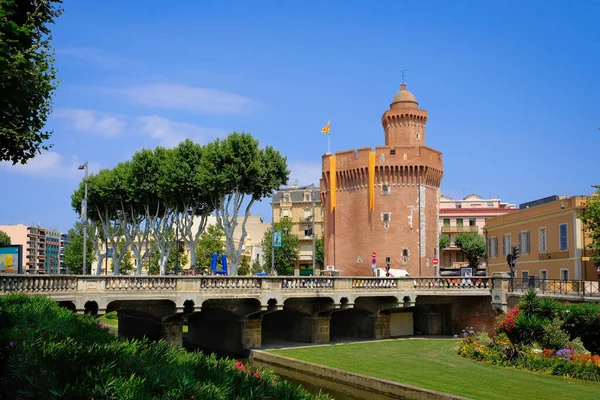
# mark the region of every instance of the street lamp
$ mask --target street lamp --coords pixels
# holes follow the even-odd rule
[[[84,164],[79,166],[77,170],[85,170],[85,181],[84,198],[82,206],[83,230],[83,234],[84,238],[83,243],[83,275],[87,275],[87,213],[87,202],[88,180],[88,160]]]

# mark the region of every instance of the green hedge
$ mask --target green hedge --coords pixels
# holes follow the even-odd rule
[[[327,399],[326,395],[311,395],[298,386],[280,379],[270,371],[251,369],[238,362],[186,351],[163,342],[154,342],[134,340],[128,341],[114,337],[91,317],[82,317],[60,307],[53,301],[46,298],[21,295],[8,295],[0,298],[0,398],[13,399],[136,399],[192,399],[196,400],[255,399]]]

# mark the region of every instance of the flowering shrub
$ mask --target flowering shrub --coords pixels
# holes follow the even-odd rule
[[[144,340],[125,340],[114,337],[91,317],[78,316],[47,298],[21,295],[8,295],[0,297],[0,398],[13,399],[40,399],[53,398],[76,399],[183,399],[206,400],[247,399],[327,399],[325,395],[312,395],[296,385],[282,380],[270,371],[250,368],[240,362],[208,356],[196,352],[192,353],[170,345],[163,341],[151,342]]]
[[[596,352],[600,342],[600,304],[558,305],[554,300],[548,299],[538,300],[534,292],[530,291],[521,301],[518,306],[513,308],[502,318],[498,320],[496,335],[492,338],[485,334],[472,332],[470,328],[455,336],[462,338],[458,351],[459,355],[479,361],[500,365],[517,367],[587,380],[600,381],[600,355],[592,355],[586,349]],[[585,340],[581,340],[574,334],[582,334]]]
[[[519,310],[518,306],[516,306],[510,310],[505,316],[501,323],[499,325],[499,332],[501,332],[510,333],[515,327],[515,320],[516,318],[519,314]]]

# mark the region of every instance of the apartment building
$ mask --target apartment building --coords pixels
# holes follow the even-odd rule
[[[64,257],[65,250],[68,245],[69,245],[71,241],[70,237],[66,233],[65,235],[64,233],[60,235],[59,254],[59,264],[60,274],[64,274],[68,273],[68,267],[65,262]]]
[[[441,234],[447,234],[450,238],[450,243],[448,247],[442,250],[440,261],[440,271],[452,271],[468,265],[468,261],[460,249],[455,245],[455,239],[457,234],[467,232],[475,232],[485,236],[484,229],[487,220],[498,216],[517,211],[515,204],[503,203],[499,198],[493,198],[485,199],[476,194],[471,194],[462,199],[453,199],[450,197],[442,195],[439,201],[439,227]],[[483,259],[480,266],[485,267],[485,262]]]
[[[0,229],[10,236],[12,245],[23,245],[22,260],[23,272],[31,274],[34,273],[46,274],[46,229],[38,226],[28,226],[21,223],[16,225],[0,225]]]
[[[522,204],[516,212],[487,220],[486,225],[488,240],[488,256],[489,272],[509,272],[506,256],[510,253],[512,246],[517,246],[521,252],[521,257],[517,260],[515,276],[519,278],[527,278],[533,276],[543,279],[582,280],[598,280],[598,275],[593,261],[586,261],[581,257],[589,256],[589,250],[584,249],[589,240],[584,233],[584,227],[579,217],[583,212],[586,196],[551,196]]]
[[[272,204],[273,221],[276,223],[287,217],[292,221],[292,233],[298,236],[299,240],[299,258],[296,262],[294,267],[298,274],[303,270],[309,270],[312,272],[313,248],[313,224],[314,228],[315,239],[320,239],[323,235],[324,224],[323,211],[321,204],[320,188],[314,185],[306,186],[299,186],[297,182],[294,185],[282,188],[273,195]]]
[[[61,233],[56,230],[50,229],[46,229],[45,271],[47,273],[56,274],[60,273],[59,269],[60,261],[60,249]]]

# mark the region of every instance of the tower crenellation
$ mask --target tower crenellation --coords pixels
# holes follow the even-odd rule
[[[428,116],[427,110],[421,110],[415,98],[403,83],[382,118],[385,140],[385,146],[367,147],[323,155],[321,191],[325,220],[325,265],[334,265],[342,275],[368,276],[373,274],[370,263],[365,264],[362,260],[370,260],[372,253],[377,254],[379,268],[389,264],[392,269],[404,269],[414,276],[435,274],[430,261],[437,256],[438,239],[437,222],[439,212],[437,199],[443,173],[441,152],[425,146],[425,127]]]

